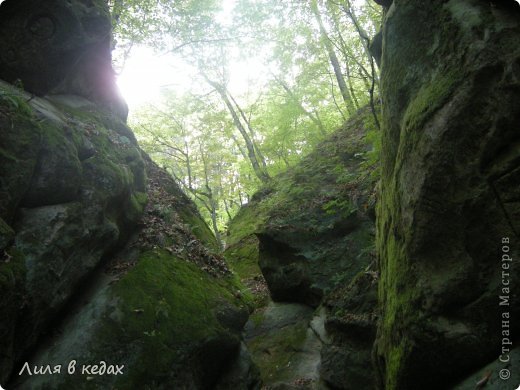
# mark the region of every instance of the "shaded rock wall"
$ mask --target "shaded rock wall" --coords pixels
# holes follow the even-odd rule
[[[249,361],[235,361],[240,352],[240,333],[248,317],[247,302],[238,292],[242,288],[230,274],[222,260],[210,252],[210,247],[217,244],[210,230],[198,213],[194,205],[167,174],[144,155],[146,169],[148,201],[137,230],[121,249],[103,261],[103,267],[93,273],[47,333],[25,359],[31,366],[60,365],[65,369],[72,360],[77,361],[78,369],[74,374],[30,376],[26,369],[21,376],[14,375],[7,387],[16,389],[37,388],[68,388],[83,389],[115,387],[125,389],[148,387],[158,389],[167,388],[200,389],[213,388],[230,367],[236,370],[228,373],[224,380],[241,385],[257,382],[257,374]],[[103,361],[108,365],[124,366],[121,375],[107,375],[95,376],[81,373],[81,366],[98,364]],[[22,368],[19,362],[15,373]]]
[[[298,164],[286,172],[273,178],[273,182],[254,195],[251,202],[240,210],[229,226],[228,247],[224,253],[231,266],[257,296],[263,293],[259,265],[273,301],[304,303],[312,307],[319,307],[319,326],[314,323],[298,323],[299,334],[305,336],[309,331],[317,338],[312,359],[320,368],[298,377],[294,364],[298,364],[297,354],[291,352],[295,348],[304,352],[305,337],[296,337],[298,333],[282,325],[263,335],[251,334],[248,344],[267,384],[271,384],[279,378],[287,384],[296,378],[310,388],[361,389],[373,387],[375,377],[371,355],[375,335],[377,315],[377,275],[374,271],[375,265],[374,207],[375,203],[375,183],[378,176],[377,165],[371,143],[365,135],[372,127],[372,113],[366,108],[361,110]],[[271,304],[266,308],[259,308],[251,317],[246,330],[260,328],[265,315],[271,313]],[[291,304],[280,304],[286,311]],[[257,299],[261,306],[266,302]]]
[[[371,252],[374,242],[373,230],[374,180],[373,167],[367,161],[367,154],[370,148],[364,136],[371,122],[369,109],[363,109],[340,130],[333,134],[298,165],[277,177],[271,186],[263,190],[267,193],[255,207],[264,214],[266,220],[255,229],[259,242],[259,265],[266,280],[273,300],[305,303],[315,307],[319,305],[324,294],[339,284],[347,283],[372,261]]]
[[[335,389],[353,390],[358,389],[375,389],[376,377],[372,357],[372,349],[376,334],[378,313],[377,306],[377,286],[378,278],[377,273],[371,270],[361,272],[349,283],[339,287],[327,295],[323,304],[326,314],[325,329],[330,340],[322,349],[320,373],[323,380]]]
[[[80,97],[62,97],[60,103],[33,97],[0,81],[0,130],[2,135],[0,143],[0,216],[3,228],[0,251],[2,255],[1,272],[2,307],[7,316],[2,319],[0,329],[3,354],[1,358],[2,378],[8,373],[12,364],[20,359],[34,344],[56,315],[68,301],[84,278],[98,266],[104,257],[125,242],[137,225],[146,201],[144,163],[132,132],[118,119],[107,114],[88,112],[97,108],[92,103]]]
[[[119,95],[115,82],[115,77],[111,62],[111,21],[106,0],[73,0],[69,1],[49,0],[6,0],[0,7],[0,78],[9,82],[20,82],[24,89],[40,96],[51,94],[74,94],[88,98],[125,119],[128,111],[125,102]]]
[[[378,246],[381,274],[379,297],[383,312],[379,328],[376,348],[383,386],[387,389],[444,388],[501,355],[503,307],[499,306],[499,296],[510,291],[511,304],[508,308],[512,334],[520,334],[519,306],[517,298],[520,275],[518,264],[519,247],[520,117],[520,10],[515,2],[452,1],[422,3],[395,0],[386,15],[384,23],[381,85],[383,105],[382,193],[378,208]],[[505,240],[514,262],[501,262]],[[504,276],[510,290],[501,289]]]
[[[0,76],[13,83],[0,82],[0,312],[0,384],[10,389],[45,388],[89,389],[94,388],[166,388],[203,389],[217,386],[223,373],[222,386],[231,382],[238,387],[259,386],[258,374],[241,347],[241,331],[248,317],[248,297],[240,293],[241,285],[229,272],[223,259],[211,252],[218,244],[194,205],[166,172],[157,167],[140,149],[132,132],[122,121],[126,115],[124,104],[117,93],[110,61],[110,22],[105,1],[23,1],[7,0],[0,5]],[[111,366],[123,367],[120,375],[91,376],[81,371],[83,365],[97,365],[102,361]],[[60,365],[62,371],[53,375],[30,375],[35,366],[54,367]],[[76,373],[70,375],[66,368],[72,360],[78,362]]]
[[[0,118],[2,138],[0,145],[0,284],[2,317],[0,321],[0,383],[8,388],[133,388],[141,387],[201,389],[213,387],[230,367],[234,369],[225,378],[226,383],[258,385],[258,374],[248,360],[236,360],[240,353],[241,331],[248,317],[248,297],[240,295],[241,285],[229,272],[222,258],[211,253],[217,245],[213,235],[193,204],[167,173],[159,168],[140,150],[130,129],[117,118],[101,111],[91,102],[73,95],[55,97],[51,100],[34,97],[0,81]],[[92,377],[81,374],[81,366],[101,363],[124,366],[123,374]],[[62,365],[62,374],[56,375],[18,375],[25,362],[33,366]],[[67,375],[67,366],[72,359],[78,362],[76,375]]]

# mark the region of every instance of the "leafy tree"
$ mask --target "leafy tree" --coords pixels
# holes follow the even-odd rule
[[[368,2],[341,0],[281,1],[275,0],[235,0],[232,18],[222,18],[220,0],[153,0],[136,1],[110,0],[121,65],[134,44],[147,44],[160,52],[173,54],[196,72],[192,76],[193,89],[187,93],[166,92],[161,105],[144,107],[132,115],[133,125],[143,147],[157,161],[168,169],[195,201],[212,227],[218,240],[224,241],[220,234],[227,222],[260,186],[269,182],[271,177],[293,165],[315,145],[360,107],[371,101],[377,123],[374,101],[378,94],[378,72],[367,48],[381,21],[380,11]],[[252,78],[246,90],[234,87],[236,63],[259,63],[257,79]]]

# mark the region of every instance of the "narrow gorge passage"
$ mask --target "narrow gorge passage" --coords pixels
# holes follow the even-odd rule
[[[383,0],[0,0],[0,390],[518,390],[520,379],[520,2],[516,0],[447,0],[437,1]]]
[[[267,306],[252,314],[244,329],[244,339],[253,360],[258,366],[264,385],[269,387],[276,388],[282,384],[297,386],[306,386],[317,389],[328,389],[324,384],[319,384],[319,369],[321,358],[320,354],[322,342],[311,327],[311,322],[316,323],[313,309],[305,305],[292,303],[275,303],[270,301]]]

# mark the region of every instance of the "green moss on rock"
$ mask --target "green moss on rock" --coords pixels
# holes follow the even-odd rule
[[[457,86],[462,80],[463,73],[458,68],[449,72],[437,74],[433,76],[431,81],[424,83],[408,105],[404,114],[403,121],[403,125],[406,131],[411,131],[420,132],[426,120],[430,118],[432,114],[446,103],[451,96]]]
[[[475,1],[464,2],[450,1],[440,4],[394,1],[385,18],[381,82],[383,106],[381,195],[378,206],[377,247],[380,264],[379,300],[382,308],[375,351],[381,374],[381,387],[390,390],[449,388],[460,378],[495,358],[500,343],[498,321],[500,315],[497,305],[499,274],[496,264],[501,237],[505,235],[516,236],[509,212],[498,198],[512,198],[497,191],[497,178],[507,176],[517,167],[518,153],[510,152],[510,145],[517,143],[520,112],[516,102],[520,97],[520,86],[513,70],[520,56],[517,45],[510,43],[520,38],[520,23],[512,15],[514,5],[497,5]]]
[[[246,303],[242,296],[236,294],[236,281],[231,277],[214,278],[194,264],[158,249],[141,253],[136,265],[117,282],[97,291],[83,311],[88,321],[77,318],[72,322],[76,329],[66,329],[60,343],[56,343],[47,350],[45,360],[58,362],[66,359],[73,353],[79,364],[94,364],[103,360],[110,364],[124,365],[123,375],[115,376],[106,375],[89,379],[80,374],[55,377],[25,377],[24,385],[74,389],[107,388],[131,389],[140,388],[187,388],[194,389],[211,388],[238,353],[240,344],[240,332],[247,318]],[[74,332],[81,332],[82,343],[78,343]]]
[[[216,252],[220,252],[221,248],[219,246],[213,233],[207,224],[202,218],[197,211],[187,207],[180,210],[179,214],[185,223],[190,227],[191,231],[198,239],[212,250]]]
[[[270,384],[292,380],[294,373],[288,368],[291,364],[295,352],[301,350],[306,339],[308,326],[304,321],[284,327],[276,332],[270,333],[256,337],[246,344],[251,352],[254,361],[257,365],[262,375],[262,380],[266,383]]]
[[[11,227],[5,223],[5,222],[1,217],[0,219],[0,251],[2,251],[13,239],[15,235],[15,233]]]
[[[32,96],[0,81],[0,126],[3,130],[0,146],[0,185],[1,251],[12,243],[21,254],[27,269],[26,277],[18,281],[17,289],[26,293],[24,310],[17,312],[24,326],[16,326],[16,315],[9,316],[5,326],[15,331],[4,333],[6,346],[16,344],[16,348],[10,352],[4,367],[9,367],[37,343],[41,334],[73,295],[79,283],[91,274],[109,252],[114,250],[134,231],[141,216],[146,202],[144,164],[138,147],[129,129],[117,118],[106,119],[93,104],[81,98],[66,95],[57,106],[49,100]],[[3,371],[1,381],[8,374]],[[73,108],[77,102],[81,108]]]
[[[274,300],[305,302],[311,305],[318,305],[322,295],[334,287],[340,277],[345,283],[372,260],[370,249],[374,241],[373,223],[374,191],[377,175],[372,175],[378,160],[368,153],[373,148],[366,135],[372,114],[368,107],[360,111],[298,164],[276,177],[253,197],[250,203],[242,208],[230,224],[227,242],[226,256],[231,267],[242,277],[251,278],[257,270],[256,265],[258,261]],[[255,249],[259,238],[259,250]]]
[[[138,220],[143,213],[148,200],[146,193],[142,192],[134,192],[130,197],[131,207],[129,207],[128,216],[129,220]]]
[[[251,279],[261,274],[258,264],[258,239],[253,235],[245,237],[240,241],[231,246],[228,246],[225,252],[225,256],[229,266],[231,267],[242,280]]]
[[[211,314],[211,307],[219,296],[234,299],[229,291],[198,269],[195,265],[171,256],[164,252],[149,252],[142,255],[136,267],[121,280],[114,288],[114,293],[121,301],[120,311],[125,314],[121,322],[126,333],[140,337],[143,331],[157,331],[159,338],[164,337],[170,338],[174,342],[183,343],[212,336],[221,329],[215,318]],[[161,319],[172,317],[167,323],[161,324]],[[142,315],[136,315],[135,310],[142,311]]]
[[[21,100],[17,95],[12,95],[13,92],[2,84],[0,88],[0,96],[4,94],[4,98],[0,100],[0,128],[5,129],[0,140],[0,178],[0,215],[8,224],[12,221],[15,211],[28,188],[36,165],[39,152],[42,132],[41,128],[36,122],[32,114],[28,113],[26,108],[19,109],[26,106],[26,102],[19,102],[20,106],[15,106],[10,99],[5,98],[5,96],[13,96],[13,99]],[[7,129],[16,129],[16,131],[7,131]]]

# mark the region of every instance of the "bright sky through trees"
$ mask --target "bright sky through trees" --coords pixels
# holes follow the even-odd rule
[[[130,108],[130,115],[138,108],[148,103],[155,104],[159,103],[163,98],[162,93],[166,89],[171,89],[181,93],[185,93],[208,87],[197,85],[201,82],[193,80],[197,70],[177,56],[170,54],[163,54],[157,53],[151,48],[144,46],[137,46],[132,49],[129,57],[126,61],[124,67],[117,78],[117,83]],[[235,95],[245,95],[253,87],[265,80],[269,71],[261,58],[252,57],[231,63],[229,67],[231,76],[229,88]]]
[[[132,50],[117,78],[117,83],[130,108],[130,116],[132,111],[148,103],[155,104],[159,103],[163,97],[162,94],[165,89],[172,89],[180,93],[185,93],[198,89],[193,77],[198,73],[195,68],[183,60],[181,56],[168,53],[158,53],[148,46],[136,45]],[[234,94],[239,95],[247,94],[248,90],[257,81],[266,75],[266,67],[261,58],[250,57],[246,60],[242,59],[229,64],[230,83],[229,88]],[[231,24],[236,0],[223,0],[220,11],[214,19],[224,26]],[[239,56],[236,52],[235,58]]]
[[[139,46],[132,49],[130,56],[127,60],[123,69],[117,79],[117,83],[131,110],[132,110],[146,103],[156,103],[161,97],[161,89],[168,87],[184,90],[189,89],[190,77],[185,68],[180,64],[175,64],[175,59],[170,56],[156,54],[153,49]]]
[[[118,84],[130,107],[129,122],[144,150],[173,176],[197,204],[220,241],[219,233],[242,205],[262,186],[268,186],[272,177],[290,168],[357,110],[372,101],[378,90],[378,73],[367,47],[381,23],[381,8],[370,0],[182,0],[110,0],[114,17],[116,46],[114,57],[120,70]]]
[[[117,79],[117,83],[130,108],[130,116],[132,111],[147,103],[155,104],[161,101],[163,89],[173,89],[182,93],[197,89],[197,84],[193,79],[197,72],[195,68],[182,59],[182,56],[156,52],[152,48],[142,45],[134,45]],[[261,87],[262,83],[266,81],[270,74],[275,73],[266,62],[262,53],[243,59],[237,60],[239,48],[234,48],[234,61],[229,64],[229,75],[231,75],[228,88],[236,95],[246,95],[252,87]],[[221,4],[221,11],[216,14],[215,20],[223,26],[231,26],[233,19],[233,12],[238,0],[223,0]],[[354,0],[353,4],[360,6],[366,0]],[[302,38],[296,36],[297,40]]]

